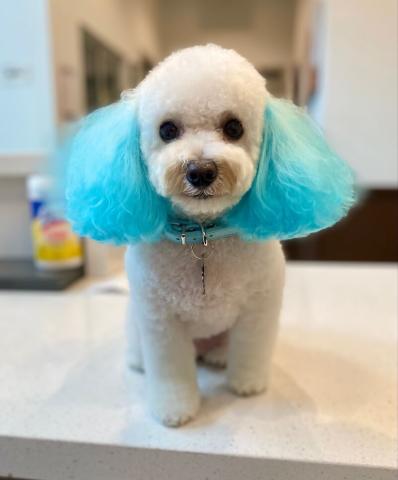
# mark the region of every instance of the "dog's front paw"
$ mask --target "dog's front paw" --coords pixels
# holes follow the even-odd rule
[[[150,404],[152,413],[160,422],[169,427],[177,427],[186,423],[195,417],[199,409],[200,403],[200,397],[196,388],[193,388],[188,385],[163,384],[153,388],[150,394]]]
[[[240,396],[248,396],[255,395],[259,394],[263,392],[267,389],[268,383],[267,379],[261,375],[256,376],[242,375],[236,375],[234,376],[229,376],[228,381],[229,386],[232,391],[236,394]]]

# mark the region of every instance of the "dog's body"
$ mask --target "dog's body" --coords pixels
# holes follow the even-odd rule
[[[183,50],[170,56],[152,71],[134,91],[125,93],[120,101],[86,117],[70,149],[66,192],[68,215],[76,231],[100,241],[128,244],[126,265],[132,292],[128,318],[129,364],[146,370],[151,410],[166,425],[179,425],[193,417],[200,405],[195,368],[195,344],[203,350],[203,340],[228,331],[228,345],[220,344],[212,351],[202,353],[207,361],[217,364],[227,363],[228,382],[232,390],[243,395],[258,393],[267,388],[270,362],[276,334],[284,281],[284,258],[278,240],[303,236],[331,225],[343,217],[353,200],[351,170],[327,145],[318,129],[302,111],[289,102],[273,98],[266,90],[264,79],[249,62],[234,52],[212,44]],[[196,225],[199,233],[199,245],[193,235],[167,235],[176,221],[181,226],[185,222]],[[214,229],[208,245],[200,236],[208,227]],[[206,255],[204,273],[199,259]]]
[[[276,335],[284,280],[284,258],[279,242],[247,243],[235,237],[215,241],[206,264],[206,296],[202,295],[200,261],[194,259],[189,247],[167,242],[161,242],[154,245],[142,244],[129,247],[126,256],[126,267],[131,287],[132,296],[128,319],[129,365],[135,368],[143,368],[148,371],[149,390],[152,409],[162,422],[172,426],[182,423],[193,417],[199,405],[199,396],[196,380],[194,339],[207,338],[229,330],[228,345],[217,346],[215,352],[209,351],[207,357],[210,363],[215,354],[214,363],[224,364],[226,354],[228,382],[232,390],[241,395],[257,394],[267,387],[271,356]]]

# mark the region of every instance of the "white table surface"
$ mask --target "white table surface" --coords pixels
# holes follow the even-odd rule
[[[44,480],[73,479],[83,480],[166,479],[310,479],[396,479],[397,457],[397,268],[391,265],[295,264],[289,265],[280,335],[275,355],[272,385],[267,394],[245,399],[239,398],[227,391],[223,372],[199,367],[199,381],[203,396],[202,410],[196,420],[181,429],[168,429],[155,422],[146,411],[144,376],[125,369],[123,327],[126,295],[122,293],[101,293],[85,286],[63,293],[25,293],[4,291],[0,293],[0,475]],[[121,277],[114,285],[125,286],[125,280]]]

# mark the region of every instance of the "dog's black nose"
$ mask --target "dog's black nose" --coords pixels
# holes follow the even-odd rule
[[[188,163],[186,174],[186,178],[191,185],[195,187],[206,187],[213,183],[216,178],[218,173],[217,166],[214,161],[210,160],[204,161],[192,161]]]

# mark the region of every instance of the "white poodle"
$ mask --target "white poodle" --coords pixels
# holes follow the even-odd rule
[[[302,111],[289,102],[272,98],[265,88],[265,80],[250,63],[233,51],[212,45],[186,49],[173,54],[157,66],[134,91],[125,91],[120,102],[93,113],[84,120],[70,148],[66,191],[68,215],[78,233],[103,241],[128,244],[126,265],[131,291],[128,319],[129,365],[145,370],[151,411],[163,423],[170,426],[181,425],[194,417],[201,405],[196,376],[196,358],[199,353],[206,362],[227,367],[227,381],[231,390],[241,396],[263,392],[269,384],[271,357],[276,338],[284,281],[284,257],[278,240],[304,235],[333,224],[346,213],[353,200],[351,171],[328,147],[319,131]]]

